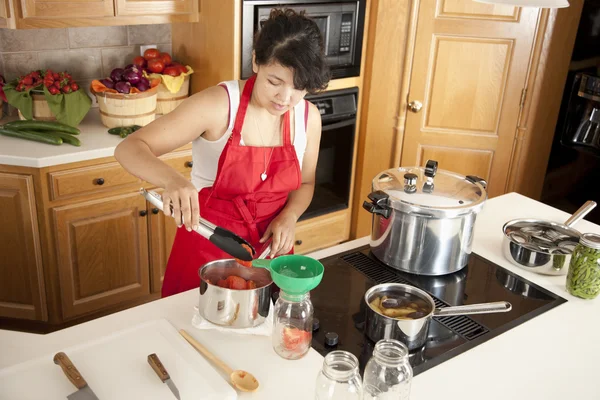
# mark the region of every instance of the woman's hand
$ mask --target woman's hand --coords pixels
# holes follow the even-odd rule
[[[260,239],[260,243],[265,243],[272,235],[271,250],[270,257],[272,258],[279,255],[287,254],[292,250],[295,238],[295,230],[297,218],[293,212],[284,210],[270,223],[262,238]]]
[[[172,216],[180,228],[184,223],[187,230],[190,231],[197,228],[199,224],[199,219],[200,213],[199,208],[198,191],[192,183],[183,177],[178,177],[167,184],[162,195],[163,203],[163,211],[166,216]],[[172,214],[170,207],[172,205]]]

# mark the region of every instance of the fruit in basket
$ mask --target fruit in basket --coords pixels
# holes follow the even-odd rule
[[[146,49],[143,56],[138,56],[133,59],[132,64],[137,66],[148,73],[167,75],[177,77],[188,72],[187,67],[173,60],[171,55],[166,52],[159,52],[156,48]]]
[[[160,55],[160,53],[158,49],[154,48],[149,48],[144,51],[143,57],[148,61],[159,57]]]
[[[141,92],[148,91],[151,87],[150,82],[143,75],[142,69],[137,64],[130,64],[125,68],[116,68],[112,70],[109,78],[105,78],[98,81],[107,88],[116,90],[119,93],[126,94],[130,94],[132,88],[135,88]]]
[[[149,89],[150,87],[150,83],[147,78],[143,77],[141,77],[139,82],[135,85],[137,89],[143,92]]]
[[[162,59],[160,58],[153,58],[148,61],[148,68],[151,72],[156,73],[162,73],[165,67],[165,65]]]
[[[142,56],[138,56],[133,59],[132,63],[142,69],[146,68],[147,66],[147,60]]]

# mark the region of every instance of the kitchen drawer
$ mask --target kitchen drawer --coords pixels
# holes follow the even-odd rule
[[[185,150],[187,151],[182,151],[170,153],[161,157],[164,162],[169,165],[175,169],[187,178],[189,178],[191,174],[192,168],[192,150]]]
[[[50,195],[51,199],[55,200],[95,193],[107,192],[131,185],[136,184],[141,184],[141,180],[127,172],[119,163],[114,162],[105,164],[49,173]]]
[[[294,250],[296,254],[304,254],[333,245],[340,243],[348,239],[349,233],[349,212],[341,212],[331,215],[327,215],[303,221],[298,224],[296,230],[296,241]]]

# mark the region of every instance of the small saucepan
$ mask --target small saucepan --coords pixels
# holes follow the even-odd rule
[[[241,265],[234,259],[224,259],[210,262],[202,266],[199,270],[200,281],[199,294],[199,314],[211,323],[221,326],[232,328],[248,328],[258,326],[266,320],[271,303],[271,290],[273,281],[269,270],[261,268],[248,268]],[[236,290],[218,286],[218,282],[230,276],[237,276],[247,281],[253,281],[256,287],[251,289]]]
[[[431,319],[435,317],[503,312],[509,312],[513,306],[507,302],[494,302],[452,307],[436,308],[433,298],[424,291],[409,285],[397,283],[386,283],[371,287],[366,293],[364,299],[368,306],[366,310],[366,322],[365,333],[372,341],[377,342],[382,339],[395,339],[405,343],[409,350],[419,349],[425,344]]]
[[[515,219],[507,222],[503,227],[503,252],[507,260],[519,267],[537,273],[547,275],[563,275],[567,274],[572,252],[579,241],[581,233],[572,227],[596,207],[596,202],[588,201],[563,224],[552,221],[535,219]]]

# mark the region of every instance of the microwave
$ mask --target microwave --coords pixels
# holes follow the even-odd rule
[[[332,79],[358,76],[360,73],[366,0],[347,1],[333,0],[290,0],[286,1],[276,0],[244,0],[242,15],[242,50],[241,71],[242,79],[248,79],[252,74],[252,47],[254,34],[261,28],[261,24],[269,17],[270,11],[274,8],[289,8],[298,11],[304,11],[306,15],[314,20],[320,28],[324,40],[326,61],[330,69]]]

